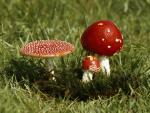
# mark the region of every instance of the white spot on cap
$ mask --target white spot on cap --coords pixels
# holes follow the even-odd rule
[[[111,46],[109,45],[106,47],[111,48]]]
[[[98,23],[99,26],[102,26],[104,24],[102,23]]]
[[[118,42],[122,43],[122,40],[117,38],[116,39],[115,41]]]
[[[93,59],[93,57],[91,56],[86,57],[89,58],[90,61],[94,60]]]
[[[118,42],[121,40],[117,38],[116,39],[115,41]]]
[[[103,38],[100,40],[105,41],[105,39]]]
[[[91,62],[92,65],[96,65],[95,62]]]
[[[120,43],[122,43],[122,40],[120,40]]]
[[[107,32],[110,33],[110,29],[107,29]]]

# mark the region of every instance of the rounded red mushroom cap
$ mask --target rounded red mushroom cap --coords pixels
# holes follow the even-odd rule
[[[100,70],[100,63],[98,59],[96,57],[92,56],[88,56],[84,58],[82,62],[82,69],[84,70],[88,70],[92,72],[99,72]]]
[[[123,44],[123,39],[122,35],[120,31],[113,22],[106,20],[102,20],[104,21],[99,21],[91,25],[86,29],[81,37],[81,43],[84,49],[88,50],[89,51],[97,54],[106,56],[110,56],[117,52],[122,48]]]
[[[70,53],[74,51],[74,49],[75,49],[73,45],[67,42],[59,40],[40,40],[36,41],[30,42],[22,47],[20,51],[21,54],[24,55],[36,57],[43,57],[48,58],[46,57],[62,56]]]

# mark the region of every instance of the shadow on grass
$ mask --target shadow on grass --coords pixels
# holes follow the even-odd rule
[[[17,58],[13,58],[15,59],[11,59],[7,64],[6,67],[5,67],[3,72],[5,73],[6,77],[6,78],[11,79],[13,77],[21,84],[27,83],[27,81],[30,85],[34,82],[40,79],[47,80],[49,76],[49,72],[44,68],[44,63],[43,65],[42,61],[38,60],[37,62],[33,62],[36,61],[31,59]]]
[[[27,60],[23,58],[19,58],[17,59],[13,59],[9,62],[4,71],[7,78],[12,78],[13,75],[15,78],[21,85],[26,84],[26,80],[28,83],[34,90],[35,92],[36,88],[45,94],[51,97],[60,98],[68,98],[72,100],[77,99],[79,100],[96,99],[100,96],[109,97],[114,95],[117,94],[120,89],[126,94],[130,94],[131,90],[131,86],[134,89],[138,87],[140,82],[140,81],[136,75],[129,74],[125,75],[112,74],[112,76],[108,78],[107,78],[103,75],[98,75],[92,82],[86,83],[87,84],[81,82],[81,79],[82,71],[79,67],[79,69],[59,70],[55,70],[55,80],[49,79],[53,76],[44,68],[46,66],[40,61],[35,62],[31,59]]]
[[[78,78],[74,76],[74,73],[70,73],[57,73],[56,75],[56,79],[55,83],[54,81],[45,82],[45,83],[42,81],[37,84],[39,89],[43,92],[54,97],[64,97],[68,98],[72,100],[76,99],[81,100],[93,99],[97,99],[100,97],[98,96],[109,97],[119,93],[120,88],[125,94],[129,95],[131,92],[131,86],[134,90],[135,89],[139,86],[140,83],[138,82],[140,81],[136,76],[130,75],[126,76],[120,75],[116,75],[112,77],[108,78],[104,77],[103,75],[100,77],[98,77],[91,82],[87,83],[82,83]]]

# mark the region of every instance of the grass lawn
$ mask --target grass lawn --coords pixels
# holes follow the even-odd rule
[[[150,113],[150,33],[150,0],[0,0],[0,77],[0,113]],[[115,55],[110,58],[111,70],[111,77],[107,78],[101,73],[97,74],[100,75],[94,80],[87,84],[81,83],[79,79],[82,74],[81,66],[82,58],[87,55],[86,51],[81,47],[80,38],[84,30],[91,24],[98,20],[112,20],[120,29],[124,37],[124,45],[122,51],[118,54]],[[51,76],[47,70],[46,67],[45,59],[40,59],[28,57],[24,57],[20,55],[19,50],[25,43],[36,40],[40,40],[42,39],[58,39],[67,41],[75,45],[75,52],[62,58],[53,58],[55,70],[56,81],[50,79]]]

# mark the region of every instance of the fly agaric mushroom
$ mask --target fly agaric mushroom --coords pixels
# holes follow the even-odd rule
[[[57,57],[61,57],[68,54],[73,52],[75,49],[73,45],[67,42],[59,40],[40,40],[36,41],[30,42],[29,43],[25,45],[21,48],[20,52],[22,55],[35,57],[40,58],[46,58]],[[48,59],[48,69],[49,71],[53,70],[53,66],[54,67],[51,59]]]
[[[88,82],[93,79],[93,73],[96,73],[100,71],[100,63],[98,59],[96,57],[92,56],[88,56],[84,58],[82,62],[82,68],[84,71],[82,79],[83,82]]]
[[[117,52],[119,52],[121,49],[123,45],[123,37],[120,31],[117,27],[112,21],[107,20],[104,20],[96,22],[88,27],[84,32],[81,37],[81,43],[84,49],[85,49],[100,56],[100,64],[101,62],[102,71],[107,74],[108,77],[110,74],[110,68],[109,61],[108,57],[111,56]]]

